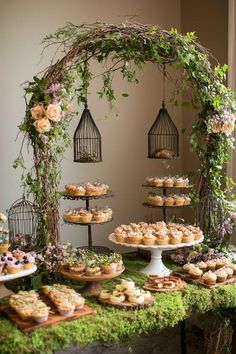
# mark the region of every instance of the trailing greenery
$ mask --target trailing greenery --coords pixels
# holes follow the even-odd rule
[[[104,307],[98,304],[95,299],[87,299],[86,303],[96,309],[96,314],[85,316],[80,319],[73,321],[67,321],[58,325],[39,329],[29,334],[22,334],[13,323],[1,315],[0,322],[1,354],[10,354],[14,352],[21,354],[51,353],[55,350],[65,348],[72,344],[79,346],[95,342],[115,343],[127,340],[128,338],[155,330],[159,331],[168,327],[173,327],[180,321],[188,318],[192,314],[210,314],[219,311],[219,313],[224,312],[228,309],[235,309],[236,305],[236,287],[233,285],[228,285],[217,288],[213,290],[209,290],[195,285],[187,285],[184,292],[160,293],[155,295],[155,305],[147,309],[136,311],[124,311],[109,307]],[[124,275],[130,277],[140,286],[144,284],[146,276],[138,271],[146,265],[144,261],[129,259],[125,260],[126,270]],[[120,278],[111,281],[103,283],[104,288],[110,288],[116,284]]]
[[[37,205],[42,216],[42,233],[54,243],[59,241],[58,212],[59,196],[57,191],[60,178],[60,162],[64,152],[69,144],[69,137],[67,131],[68,125],[72,115],[71,108],[71,100],[76,97],[79,104],[87,103],[87,96],[91,80],[98,76],[102,77],[102,86],[97,93],[101,98],[106,97],[111,107],[116,98],[113,82],[115,72],[119,71],[128,82],[138,83],[136,74],[146,62],[151,62],[163,69],[164,63],[178,70],[179,74],[179,80],[171,100],[174,105],[178,104],[178,97],[181,92],[190,88],[192,93],[189,102],[184,102],[185,107],[190,105],[201,110],[191,136],[191,147],[197,154],[201,163],[201,172],[198,192],[201,198],[207,184],[215,196],[224,201],[225,196],[221,186],[223,170],[225,164],[229,157],[229,150],[232,146],[233,140],[230,134],[234,128],[235,116],[235,103],[233,93],[224,84],[227,69],[226,65],[213,68],[209,61],[209,53],[197,42],[194,33],[180,34],[175,28],[168,31],[164,30],[159,27],[128,22],[118,25],[99,23],[78,26],[70,24],[58,29],[55,33],[46,37],[44,41],[45,47],[56,46],[55,54],[50,65],[42,75],[34,77],[25,87],[26,97],[26,113],[24,121],[20,126],[20,130],[33,148],[34,162],[34,168],[24,175],[24,179],[29,193],[33,194]],[[102,73],[98,75],[92,72],[91,61],[101,63]],[[13,166],[25,167],[21,151]],[[60,116],[51,112],[60,111]],[[123,96],[128,97],[126,91]]]

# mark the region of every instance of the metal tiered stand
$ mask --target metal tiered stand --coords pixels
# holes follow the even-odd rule
[[[95,225],[103,224],[111,222],[113,219],[111,218],[110,220],[102,222],[91,222],[89,223],[71,222],[64,219],[64,223],[71,225],[76,225],[87,226],[88,228],[88,246],[82,247],[79,248],[87,248],[92,251],[96,253],[106,253],[111,251],[106,247],[100,246],[93,246],[92,230],[92,226]],[[86,210],[89,210],[90,206],[90,200],[97,199],[99,199],[110,198],[114,196],[110,190],[108,193],[103,195],[89,196],[73,196],[69,195],[64,192],[62,194],[63,199],[72,200],[82,200],[86,202]]]

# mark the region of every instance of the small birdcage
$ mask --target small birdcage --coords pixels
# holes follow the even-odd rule
[[[76,130],[74,134],[74,162],[90,163],[91,162],[101,162],[102,160],[101,137],[101,135],[93,119],[89,109],[85,103],[85,107],[78,125]]]
[[[211,246],[215,246],[223,242],[221,241],[219,231],[224,221],[223,208],[222,204],[218,198],[213,194],[209,188],[208,188],[205,194],[201,200],[198,206],[196,216],[197,223],[199,227],[200,227],[204,234],[205,239]]]
[[[24,196],[13,203],[8,212],[9,240],[12,248],[20,247],[21,249],[26,251],[35,250],[37,247],[37,237],[40,217],[36,207],[30,202],[26,200]]]
[[[165,101],[163,100],[162,106],[154,123],[149,131],[148,136],[148,158],[162,159],[160,158],[168,159],[179,158],[179,135],[178,131],[169,114],[165,106]]]

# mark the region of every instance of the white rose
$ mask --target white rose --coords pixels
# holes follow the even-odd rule
[[[49,131],[51,129],[51,125],[48,119],[46,118],[41,118],[43,119],[36,120],[34,123],[34,125],[37,131],[41,134],[42,134]]]
[[[54,122],[59,122],[61,119],[61,108],[59,104],[49,104],[46,110],[45,114],[48,119]]]
[[[45,114],[45,110],[43,106],[44,105],[37,105],[31,108],[31,113],[32,119],[36,121],[36,120],[41,119],[43,118]]]

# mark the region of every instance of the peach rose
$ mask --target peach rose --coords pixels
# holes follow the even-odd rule
[[[217,123],[216,124],[212,124],[211,129],[213,133],[217,133],[221,132],[221,124]]]
[[[42,134],[49,131],[51,129],[51,125],[49,120],[46,118],[41,118],[43,119],[36,120],[34,123],[34,125],[37,131]]]
[[[31,113],[32,119],[36,121],[36,120],[41,119],[43,118],[45,114],[45,110],[43,106],[44,105],[37,105],[33,107],[32,107],[30,111],[31,111]]]
[[[227,135],[229,135],[233,132],[234,128],[234,123],[229,121],[225,123],[224,123],[222,127],[222,132],[226,134]]]
[[[54,122],[59,122],[61,119],[61,108],[59,104],[49,104],[46,110],[45,114],[47,118]]]

